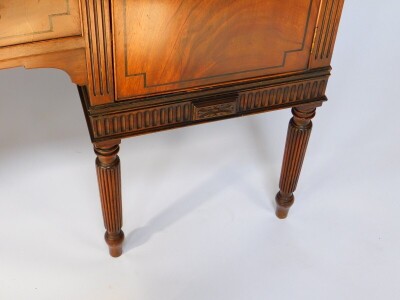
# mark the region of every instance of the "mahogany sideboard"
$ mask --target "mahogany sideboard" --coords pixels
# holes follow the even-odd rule
[[[123,239],[120,160],[118,154],[121,139],[158,131],[291,107],[293,115],[289,125],[280,181],[280,190],[276,196],[276,216],[284,219],[294,201],[294,196],[312,127],[312,120],[318,107],[327,100],[325,92],[331,69],[330,64],[344,0],[106,0],[0,0],[0,69],[23,66],[27,68],[56,68],[65,71],[78,88],[96,157],[96,165],[104,223],[106,229],[105,238],[112,256],[121,256]]]

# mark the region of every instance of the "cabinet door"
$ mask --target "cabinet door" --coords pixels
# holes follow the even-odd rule
[[[195,89],[235,83],[276,74],[281,74],[304,70],[308,68],[313,36],[321,0],[146,0],[113,0],[113,20],[116,91],[118,100],[161,94],[188,91]]]

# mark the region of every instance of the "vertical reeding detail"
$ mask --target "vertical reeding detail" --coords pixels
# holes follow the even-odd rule
[[[268,104],[270,91],[269,90],[265,90],[262,94],[262,100],[261,105],[264,107],[266,107]]]
[[[96,165],[99,184],[100,193],[102,210],[104,220],[104,224],[107,231],[111,234],[115,234],[119,232],[122,226],[122,216],[121,193],[120,170],[120,163],[117,155],[115,161],[109,165],[104,165],[100,162],[99,157],[96,161]]]
[[[292,142],[296,140],[296,131],[293,131],[292,121],[289,127],[288,141],[289,145],[287,153],[285,153],[286,157],[285,156],[285,161],[287,161],[286,165],[286,169],[284,171],[286,175],[287,173],[287,179],[286,177],[284,181],[281,177],[282,185],[282,190],[286,193],[290,193],[290,187],[288,186],[290,182],[290,178],[292,174],[293,170],[293,164],[295,164],[295,158],[293,152],[297,151],[296,150],[295,143]]]
[[[110,40],[108,35],[107,28],[107,23],[106,12],[104,2],[108,3],[108,0],[100,0],[101,2],[101,7],[102,13],[101,11],[102,20],[102,24],[103,42],[105,66],[105,84],[107,93],[108,95],[111,91],[110,86],[111,81],[109,78],[109,73],[108,71],[111,66],[109,61],[108,54],[108,41]],[[107,8],[109,9],[108,5],[107,3]]]
[[[187,102],[184,106],[184,121],[189,121],[190,119],[190,104],[188,103]]]
[[[117,228],[119,224],[117,222],[118,219],[117,214],[118,212],[116,208],[116,202],[118,201],[110,201],[111,210],[111,214],[110,215],[112,216],[111,221],[111,226],[110,226],[112,230],[111,232],[117,232]],[[115,169],[111,169],[109,173],[108,174],[109,178],[109,182],[110,186],[114,187],[114,192],[110,191],[110,199],[116,199],[118,195],[117,192],[117,188],[115,180]]]
[[[137,128],[140,129],[142,128],[142,113],[140,112],[138,113],[137,114]]]
[[[174,116],[174,112],[173,107],[170,107],[168,111],[168,123],[172,123],[173,121]]]
[[[179,107],[176,107],[176,122],[181,122],[182,120],[182,110],[181,106],[177,106]]]
[[[145,115],[145,126],[147,129],[150,125],[150,112],[148,111],[146,111],[144,115]]]
[[[127,128],[126,132],[129,132],[135,130],[135,129],[137,125],[137,120],[136,120],[134,115],[131,115],[127,114],[126,116],[125,114],[127,121]]]
[[[114,99],[113,82],[113,78],[112,74],[113,70],[112,59],[111,46],[110,42],[111,36],[110,4],[109,0],[84,0],[83,5],[86,10],[86,16],[87,30],[86,34],[87,40],[87,50],[89,77],[89,84],[91,97],[90,98],[91,103],[95,103],[102,104],[110,102]]]
[[[326,47],[327,43],[328,35],[331,30],[332,21],[332,17],[334,9],[335,4],[335,0],[332,0],[332,4],[330,8],[328,20],[324,36],[324,41],[320,54],[320,59],[323,59],[323,57]]]
[[[106,222],[106,216],[105,211],[106,213],[105,204],[102,200],[101,202],[101,206],[102,210],[103,220],[105,228],[107,227]],[[98,182],[99,188],[100,198],[103,199],[104,195],[104,193],[103,182],[99,180]],[[99,178],[101,177],[100,170],[97,166],[98,164],[97,158],[96,160],[96,169],[97,177]]]
[[[322,29],[318,32],[320,32],[318,42],[315,53],[315,59],[318,59],[318,55],[320,51],[320,47],[322,42],[323,35],[325,31],[325,25],[327,10],[328,5],[327,1],[329,0],[320,0],[325,2],[324,13],[322,19],[322,23],[320,27]]]
[[[97,156],[96,163],[96,170],[98,178],[99,188],[104,225],[106,229],[105,240],[109,247],[110,255],[114,257],[119,257],[122,253],[122,245],[124,238],[124,234],[122,230],[122,210],[121,187],[121,182],[120,161],[117,154],[119,150],[119,141],[103,143],[102,145],[94,143],[94,149]]]
[[[92,81],[92,92],[94,96],[97,96],[97,84],[95,78],[96,71],[95,69],[95,65],[93,62],[95,61],[94,54],[96,54],[92,51],[94,43],[92,37],[92,20],[91,7],[89,3],[89,0],[86,0],[87,19],[88,33],[89,54],[91,63],[91,68],[93,80]]]
[[[334,44],[336,35],[338,28],[341,15],[341,11],[343,6],[344,0],[321,0],[321,14],[318,19],[317,28],[315,41],[315,47],[310,59],[309,68],[315,68],[329,66],[333,51]]]
[[[258,90],[258,92],[255,92],[255,107],[257,108],[261,107],[261,94]]]
[[[116,170],[116,179],[119,179],[116,185],[117,195],[118,199],[122,199],[122,194],[121,189],[122,185],[121,180],[121,175],[120,164]],[[123,221],[122,214],[122,200],[116,202],[117,206],[116,208],[117,208],[118,215],[122,217],[119,218],[119,222],[118,224],[120,229],[122,226],[122,219]]]
[[[333,25],[331,30],[330,33],[329,44],[326,53],[326,58],[328,58],[332,50],[333,41],[335,33],[337,30],[338,25],[339,21],[338,16],[339,18],[340,4],[339,2],[336,6],[336,8]]]
[[[298,167],[296,171],[296,176],[294,177],[294,181],[293,190],[296,190],[298,182],[300,175],[301,170],[303,165],[306,152],[306,150],[302,150],[299,154],[299,158]],[[310,131],[309,129],[308,134],[305,134],[302,144],[300,147],[302,149],[307,149],[307,147],[310,137],[312,129],[310,127]]]
[[[314,99],[318,97],[318,83],[319,82],[315,81],[312,86],[311,93],[310,97],[311,95],[311,99],[312,98]]]
[[[97,52],[97,64],[99,68],[99,72],[98,76],[99,82],[99,91],[101,95],[104,94],[103,83],[103,71],[104,65],[102,62],[102,57],[104,54],[104,48],[102,52],[100,41],[100,32],[102,29],[101,23],[99,21],[99,13],[101,16],[102,12],[100,10],[99,12],[98,3],[99,0],[94,0],[93,1],[94,20],[96,25],[95,28],[95,33],[94,31],[95,36]]]
[[[240,108],[241,110],[245,110],[246,108],[246,104],[247,98],[245,94],[242,94],[240,98]]]
[[[312,129],[312,124],[311,120],[315,113],[315,108],[310,110],[303,110],[300,108],[294,108],[293,111],[294,117],[290,120],[289,124],[284,156],[282,167],[282,171],[279,186],[281,191],[287,195],[292,194],[296,189],[307,148]]]
[[[161,110],[161,114],[160,119],[161,125],[164,125],[166,122],[166,108],[162,108]]]
[[[290,162],[288,159],[288,153],[291,153],[293,144],[291,143],[292,137],[291,139],[292,132],[290,123],[293,121],[291,120],[289,124],[287,136],[285,146],[285,150],[284,155],[281,172],[283,174],[287,174],[288,172],[288,165]],[[282,191],[286,192],[285,180],[284,180],[283,176],[281,176],[279,186]]]
[[[109,236],[121,236],[122,218],[121,184],[120,161],[118,156],[119,144],[113,144],[102,147],[95,144],[95,152],[97,155],[96,164],[96,168],[98,179],[102,210],[105,227]]]
[[[300,84],[298,87],[297,91],[297,95],[296,100],[300,100],[304,98],[303,95],[304,88],[303,84]]]
[[[107,169],[102,168],[102,173],[104,184],[104,191],[105,199],[101,200],[105,202],[106,210],[106,215],[107,219],[106,228],[109,233],[113,232],[113,228],[111,204],[110,202],[113,201],[112,196],[110,189],[109,177],[109,173]]]
[[[125,115],[121,115],[123,116],[120,116],[120,120],[119,121],[121,124],[121,132],[125,132],[128,126],[128,124],[127,119]]]
[[[241,111],[252,110],[272,106],[285,104],[303,100],[314,100],[325,95],[326,79],[322,78],[323,79],[311,80],[305,82],[288,84],[276,87],[271,87],[264,89],[244,92],[240,95],[239,102]]]

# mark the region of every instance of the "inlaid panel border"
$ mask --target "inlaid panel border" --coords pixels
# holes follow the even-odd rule
[[[47,30],[33,32],[29,33],[13,35],[10,36],[0,37],[0,40],[4,40],[14,38],[26,36],[38,35],[47,33],[54,32],[53,18],[59,17],[62,16],[66,16],[70,15],[70,0],[65,0],[66,8],[66,12],[63,13],[53,14],[48,15],[49,27],[49,29]]]
[[[305,46],[305,42],[307,37],[307,33],[310,25],[309,21],[311,17],[312,8],[314,0],[310,0],[305,28],[301,48],[292,50],[288,50],[284,52],[283,57],[282,63],[279,65],[256,69],[237,72],[228,73],[211,76],[192,79],[171,82],[159,84],[151,85],[148,84],[147,76],[146,72],[134,74],[129,74],[128,67],[128,60],[127,27],[126,23],[127,19],[127,13],[126,4],[127,0],[123,0],[124,26],[124,43],[125,77],[129,78],[131,77],[142,76],[144,83],[144,88],[153,88],[172,85],[181,83],[194,82],[192,81],[204,80],[229,76],[254,72],[264,71],[267,70],[281,68],[285,66],[286,62],[287,55],[290,53],[300,52],[304,50]]]

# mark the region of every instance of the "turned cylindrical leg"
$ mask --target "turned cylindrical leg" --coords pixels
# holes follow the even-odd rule
[[[122,245],[124,238],[124,234],[122,230],[122,210],[121,187],[121,182],[120,161],[118,155],[120,141],[111,141],[113,142],[95,143],[94,145],[94,149],[97,156],[96,163],[97,174],[100,193],[101,203],[105,229],[106,227],[105,240],[109,247],[110,255],[114,257],[119,257],[122,253]]]
[[[305,106],[296,107],[292,109],[293,118],[290,120],[289,125],[285,149],[279,186],[280,190],[276,196],[276,214],[278,218],[283,219],[287,217],[290,208],[294,202],[294,197],[293,193],[296,189],[308,143],[312,128],[312,124],[311,120],[315,115],[316,107],[311,105],[303,105]]]

